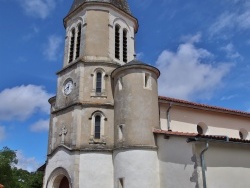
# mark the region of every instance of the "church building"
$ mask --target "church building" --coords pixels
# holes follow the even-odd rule
[[[135,35],[138,30],[138,21],[131,13],[127,0],[74,0],[72,5],[64,21],[66,32],[63,68],[57,72],[57,95],[48,100],[51,105],[51,112],[48,145],[48,153],[43,188],[207,188],[245,188],[250,186],[250,113],[199,104],[158,95],[158,80],[161,71],[152,66],[136,60],[135,55]]]

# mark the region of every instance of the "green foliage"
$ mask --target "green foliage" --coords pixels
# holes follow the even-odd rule
[[[14,180],[13,179],[12,166],[18,162],[16,156],[16,152],[12,150],[11,151],[8,147],[4,147],[1,151],[0,149],[0,183],[4,185],[5,187],[6,188],[12,188],[16,186],[16,184]]]
[[[14,174],[14,178],[17,186],[19,188],[42,188],[43,174],[42,172],[33,172],[31,173],[25,170],[14,168],[13,170]]]
[[[4,147],[0,152],[0,184],[3,184],[5,188],[42,188],[43,180],[43,173],[41,172],[31,172],[31,173],[27,171],[22,169],[18,169],[14,166],[18,161],[16,157],[16,152],[12,150],[11,151],[8,147]]]
[[[43,175],[45,175],[41,172],[36,172],[31,174],[32,178],[32,180],[30,184],[30,187],[35,188],[42,188],[43,182]]]

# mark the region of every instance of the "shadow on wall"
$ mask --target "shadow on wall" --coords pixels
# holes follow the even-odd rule
[[[160,165],[161,187],[171,187],[180,188],[187,187],[198,188],[198,176],[197,169],[198,165],[197,158],[195,154],[195,148],[193,144],[185,142],[187,138],[183,137],[170,137],[166,140],[163,135],[158,135],[157,138],[158,154]]]
[[[172,136],[168,138],[164,137],[164,135],[157,135],[158,157],[159,157],[160,169],[161,183],[163,187],[176,187],[174,188],[193,187],[198,188],[201,180],[200,161],[200,153],[205,147],[205,143],[187,143],[185,137],[176,137]],[[205,154],[206,177],[208,187],[225,187],[229,188],[240,187],[249,187],[250,181],[250,162],[249,164],[250,154],[249,145],[226,143],[217,143],[209,142],[209,148]]]
[[[238,144],[220,143],[210,143],[209,148],[205,154],[206,173],[207,185],[209,187],[222,187],[233,188],[237,187],[242,188],[249,187],[250,181],[249,177],[250,175],[250,162],[249,164],[250,154],[249,145]]]
[[[250,171],[250,161],[249,163],[250,157],[250,145],[236,144],[229,144],[223,143],[225,144],[214,143],[210,143],[209,149],[208,150],[205,155],[206,165],[208,167],[235,167],[248,168]]]

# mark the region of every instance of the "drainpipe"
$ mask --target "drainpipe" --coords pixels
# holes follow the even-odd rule
[[[167,110],[167,125],[168,131],[171,131],[170,124],[170,109],[172,108],[172,104],[171,102]]]
[[[206,146],[204,150],[201,152],[200,156],[202,171],[203,184],[203,188],[207,188],[206,181],[205,167],[205,163],[204,156],[205,152],[207,151],[209,147],[209,143],[207,142],[206,141]]]

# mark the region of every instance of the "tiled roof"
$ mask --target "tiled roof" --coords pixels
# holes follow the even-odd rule
[[[126,64],[127,65],[149,65],[139,60],[135,59],[131,61]]]
[[[168,97],[160,96],[159,95],[159,100],[170,102],[175,103],[173,104],[178,104],[183,105],[194,108],[201,108],[205,110],[218,111],[223,112],[221,113],[226,113],[239,115],[244,116],[249,116],[250,118],[250,113],[242,111],[229,109],[220,107],[212,106],[204,104],[201,104],[193,102],[177,99]]]
[[[154,129],[153,132],[154,133],[160,134],[164,134],[169,136],[173,135],[174,136],[179,136],[190,137],[194,137],[198,135],[197,133],[189,133],[185,132],[187,133],[182,132],[170,131],[162,130],[158,129]]]
[[[128,4],[127,0],[74,0],[74,1],[68,14],[72,13],[75,10],[80,6],[85,3],[90,2],[96,2],[109,3],[120,9],[129,14],[131,14]]]
[[[217,135],[201,135],[197,133],[189,133],[185,132],[171,131],[155,129],[154,128],[153,133],[158,134],[163,134],[169,136],[178,136],[192,138],[199,138],[212,140],[223,141],[235,142],[246,143],[250,143],[250,140],[246,140],[242,139],[229,137],[225,136]]]
[[[46,167],[46,163],[44,164],[37,169],[37,171],[41,172],[45,172]]]

